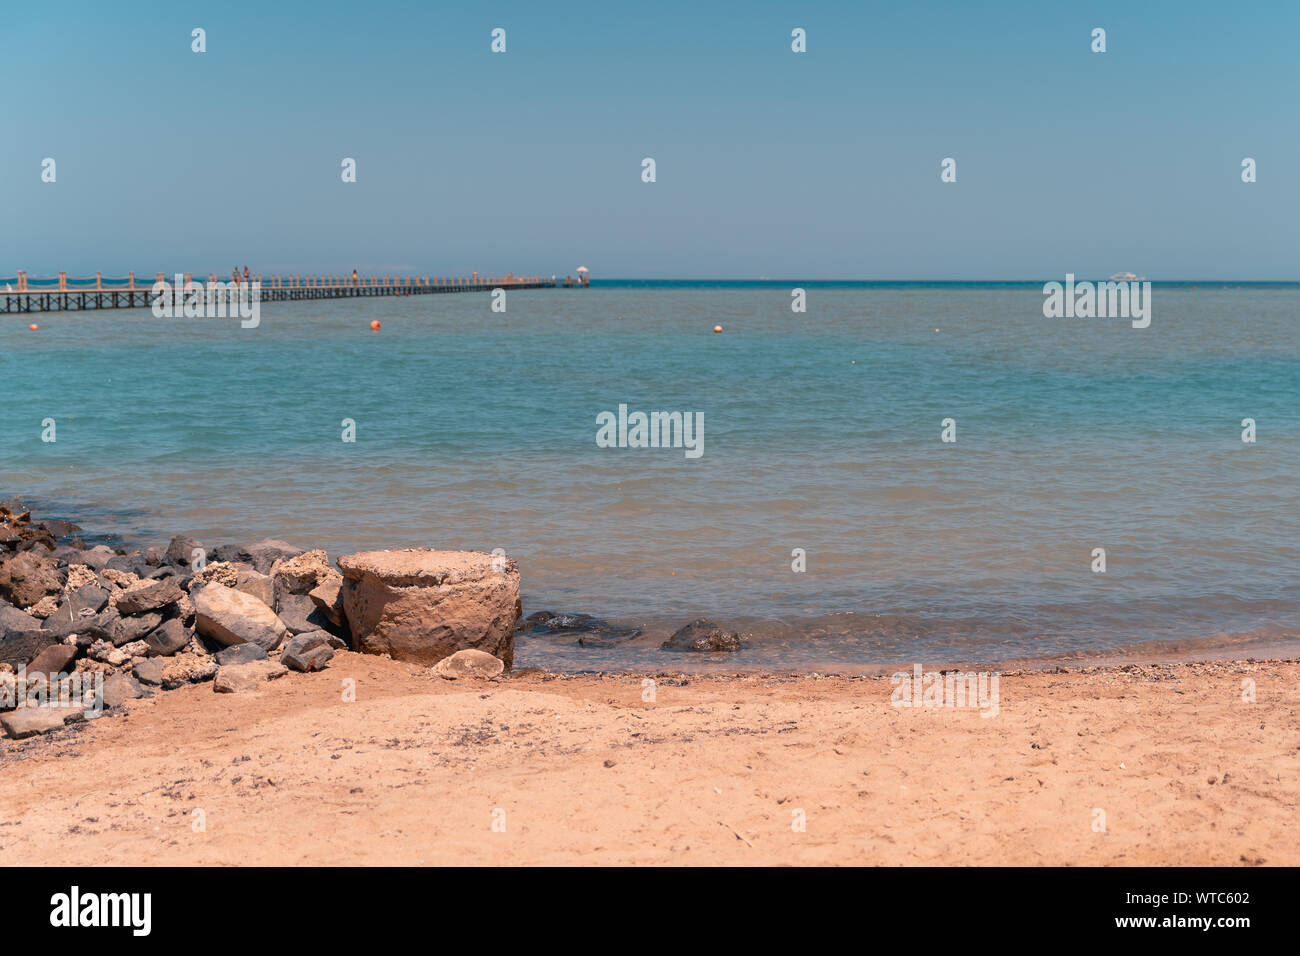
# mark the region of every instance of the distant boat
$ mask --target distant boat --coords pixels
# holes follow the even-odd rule
[[[1136,275],[1129,272],[1115,274],[1109,277],[1109,281],[1134,281],[1140,278]]]

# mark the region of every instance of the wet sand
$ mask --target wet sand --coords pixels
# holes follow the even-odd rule
[[[1296,865],[1300,855],[1300,661],[1130,665],[1063,672],[1003,672],[997,717],[962,708],[895,708],[889,678],[758,676],[656,676],[653,702],[644,700],[642,676],[521,674],[495,681],[447,682],[413,666],[341,651],[324,672],[280,678],[254,696],[218,695],[205,683],[132,703],[128,717],[108,717],[24,741],[0,740],[0,864],[400,864],[937,864]],[[344,680],[356,680],[356,702],[341,699]],[[1246,679],[1254,682],[1256,703],[1242,701]]]

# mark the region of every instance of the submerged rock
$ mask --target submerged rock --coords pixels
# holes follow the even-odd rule
[[[586,647],[610,647],[641,636],[643,632],[641,627],[619,626],[585,614],[556,614],[546,610],[529,616],[521,626],[521,632],[527,636],[575,636],[579,645]]]
[[[661,649],[675,651],[709,652],[740,651],[742,644],[740,637],[737,633],[724,631],[712,622],[705,619],[699,619],[683,627],[661,645]]]

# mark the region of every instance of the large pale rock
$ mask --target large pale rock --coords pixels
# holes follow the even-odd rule
[[[451,680],[464,677],[488,679],[498,677],[504,670],[504,662],[490,654],[472,649],[459,651],[435,664],[432,669],[433,673]]]
[[[316,586],[320,578],[332,572],[325,550],[314,550],[277,562],[270,573],[274,580],[275,593],[277,597],[285,594],[306,595]]]
[[[328,573],[318,578],[318,582],[309,594],[310,598],[335,626],[341,628],[346,626],[342,593],[343,577],[337,570],[329,569]]]
[[[268,651],[278,646],[287,633],[287,628],[269,607],[256,598],[237,590],[210,582],[190,595],[195,609],[195,626],[199,633],[226,646],[247,642],[256,644]]]
[[[507,668],[512,665],[514,625],[517,617],[520,579],[516,562],[479,552],[408,549],[364,552],[340,558],[338,564],[344,576],[343,599],[345,614],[357,651],[391,655],[394,659],[432,665],[462,649],[473,648],[498,656]]]
[[[64,707],[37,706],[29,706],[16,709],[0,717],[0,723],[8,736],[14,739],[22,739],[62,728],[66,718],[73,712]]]
[[[255,692],[266,682],[281,677],[288,671],[281,663],[265,660],[242,663],[221,666],[217,671],[214,683],[214,692],[219,693],[244,693]]]

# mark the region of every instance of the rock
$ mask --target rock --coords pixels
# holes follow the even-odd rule
[[[110,625],[112,644],[119,646],[141,640],[161,624],[163,620],[162,614],[155,612],[147,612],[128,617],[118,617]]]
[[[47,595],[57,595],[63,590],[64,576],[54,561],[29,551],[24,551],[10,556],[0,557],[0,597],[20,608],[29,608]]]
[[[69,666],[76,656],[77,652],[75,645],[61,644],[51,645],[42,650],[27,666],[28,675],[44,674],[49,675],[52,680],[54,675],[67,672]]]
[[[132,572],[107,567],[99,572],[100,579],[119,589],[127,589],[136,584],[141,580],[140,576]]]
[[[285,625],[268,606],[246,593],[211,582],[190,595],[196,611],[196,628],[199,634],[226,646],[246,642],[253,643],[269,651],[278,646],[288,632]]]
[[[209,562],[240,563],[248,563],[252,560],[249,553],[242,545],[227,545],[216,546],[209,554]]]
[[[640,627],[618,626],[585,614],[555,614],[546,610],[532,615],[521,625],[522,633],[531,637],[556,636],[574,636],[578,645],[590,647],[610,647],[640,636],[643,632]]]
[[[140,698],[149,694],[135,677],[125,673],[115,673],[105,679],[103,685],[102,700],[104,707],[122,707],[127,701]]]
[[[148,648],[148,656],[154,657],[161,656],[171,656],[184,649],[190,643],[191,635],[181,620],[176,617],[165,621],[147,635],[144,640]]]
[[[111,571],[136,575],[137,578],[145,578],[155,565],[150,565],[145,556],[140,551],[125,555],[116,555],[105,563],[103,572]]]
[[[274,594],[274,582],[272,577],[250,568],[240,569],[237,575],[236,589],[255,598],[269,608],[273,608],[275,603]]]
[[[137,680],[143,684],[154,686],[162,685],[163,674],[166,664],[165,660],[153,658],[135,663],[132,669],[133,674]]]
[[[168,578],[164,578],[154,583],[135,587],[116,594],[115,606],[120,615],[128,616],[164,609],[173,606],[185,595],[177,581]]]
[[[9,663],[15,670],[26,665],[35,658],[46,648],[61,641],[55,635],[48,631],[37,629],[17,631],[8,631],[0,639],[0,664]]]
[[[346,619],[343,604],[342,592],[343,578],[341,573],[331,568],[326,574],[320,576],[316,585],[309,593],[310,598],[335,627],[342,628],[346,627]]]
[[[662,650],[704,652],[736,651],[742,648],[739,635],[733,632],[725,632],[708,620],[700,619],[686,625],[660,646]]]
[[[214,691],[218,693],[247,693],[257,691],[264,683],[282,676],[287,673],[287,669],[280,663],[267,660],[221,666],[217,671],[214,683]]]
[[[432,672],[446,679],[454,679],[466,677],[489,679],[497,677],[503,672],[505,665],[501,660],[490,654],[474,649],[465,649],[457,652],[443,659],[432,667]]]
[[[70,715],[68,708],[44,706],[26,706],[0,716],[0,722],[8,736],[14,739],[22,739],[62,728],[66,717]]]
[[[38,526],[49,532],[56,538],[65,538],[70,537],[82,531],[81,527],[71,522],[59,519],[46,519],[39,522]]]
[[[69,565],[75,564],[87,566],[97,571],[102,571],[116,554],[112,549],[105,545],[98,545],[80,552],[75,556],[69,558]]]
[[[290,632],[296,634],[314,630],[331,629],[335,627],[324,611],[320,610],[308,595],[292,594],[287,593],[279,596],[276,609],[278,615]]]
[[[267,651],[255,644],[243,643],[224,648],[215,655],[215,661],[219,666],[234,665],[259,660],[268,660]]]
[[[49,594],[44,596],[34,604],[27,608],[28,613],[35,617],[46,619],[51,616],[58,610],[59,604],[59,599],[57,595]]]
[[[161,674],[161,684],[166,689],[174,689],[189,683],[198,683],[213,679],[220,670],[212,657],[186,653],[169,658],[149,659],[165,662]]]
[[[202,550],[202,546],[196,539],[186,536],[175,536],[171,541],[165,552],[165,557],[167,561],[173,564],[189,568],[194,550]]]
[[[270,573],[274,581],[274,587],[277,598],[283,594],[306,595],[319,584],[319,580],[335,570],[330,566],[325,550],[314,550],[301,553],[294,557],[278,561],[273,567]]]
[[[514,560],[506,559],[498,571],[495,556],[479,552],[408,549],[364,552],[338,559],[344,578],[344,608],[355,648],[367,653],[390,654],[393,659],[432,664],[464,648],[479,649],[499,657],[508,669],[513,659],[513,639],[519,593],[519,570]]]
[[[70,619],[83,617],[96,614],[103,610],[108,603],[110,595],[109,590],[96,583],[90,583],[79,587],[67,595],[60,611],[65,613]]]
[[[246,560],[258,571],[268,575],[277,562],[290,559],[303,554],[303,550],[276,539],[265,539],[248,546],[246,550],[247,556]]]
[[[0,602],[0,634],[9,631],[33,630],[43,626],[41,621],[26,612],[14,607],[6,602]]]
[[[230,562],[219,561],[207,564],[203,570],[195,573],[191,579],[191,586],[213,582],[232,588],[236,587],[241,566]]]
[[[113,608],[107,608],[98,614],[75,618],[69,618],[61,612],[49,618],[42,624],[42,628],[60,641],[75,634],[78,646],[84,647],[96,640],[112,641],[120,617]]]
[[[299,634],[290,639],[281,653],[280,661],[288,667],[301,672],[309,672],[323,669],[335,654],[330,644],[331,635],[321,629]]]

